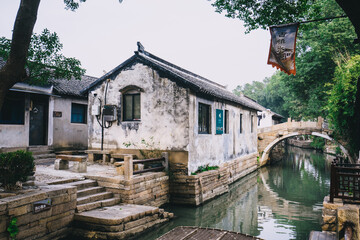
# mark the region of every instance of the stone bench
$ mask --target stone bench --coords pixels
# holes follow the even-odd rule
[[[56,158],[54,168],[57,170],[65,170],[69,169],[69,161],[73,161],[74,163],[73,168],[72,170],[80,173],[87,172],[87,157],[83,155],[57,155]]]
[[[108,150],[87,150],[84,152],[88,154],[88,158],[89,162],[94,162],[100,160],[102,160],[102,163],[105,164],[108,162],[109,162],[112,151]]]

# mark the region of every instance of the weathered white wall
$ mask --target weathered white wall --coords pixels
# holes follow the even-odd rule
[[[180,87],[168,79],[160,77],[157,72],[142,64],[138,63],[129,68],[124,70],[117,75],[115,79],[110,81],[108,85],[107,98],[107,104],[115,105],[122,108],[121,103],[121,95],[119,91],[125,87],[133,85],[142,88],[140,99],[141,103],[141,121],[135,121],[121,122],[115,121],[111,127],[104,130],[104,149],[115,149],[126,148],[123,143],[132,143],[128,148],[147,148],[141,142],[142,138],[147,142],[154,142],[153,147],[164,150],[186,150],[189,143],[189,103],[188,90]],[[101,148],[101,128],[94,116],[90,116],[88,121],[89,137],[89,148]],[[104,102],[106,81],[94,89],[89,95],[89,113],[94,103],[98,104],[100,98],[103,104]]]
[[[0,124],[0,148],[25,147],[29,146],[29,119],[30,121],[29,104],[30,100],[29,98],[29,94],[25,94],[25,110],[24,123],[23,125],[5,124]]]
[[[53,104],[50,100],[49,109],[49,132],[53,134],[49,134],[49,140],[52,136],[53,148],[86,148],[88,140],[88,131],[86,123],[71,123],[71,107],[72,103],[87,105],[87,99],[81,99],[62,97],[53,97]],[[62,112],[62,117],[53,117],[53,111]]]
[[[262,117],[262,119],[260,121],[260,126],[259,124],[258,128],[268,127],[274,125],[274,122],[272,118],[273,114],[271,114],[271,112],[267,110],[261,112],[260,113]],[[263,117],[265,113],[265,118],[263,118]]]
[[[250,111],[242,107],[216,101],[212,101],[201,98],[191,94],[190,101],[190,134],[189,155],[189,173],[197,170],[199,166],[204,166],[208,164],[210,166],[217,166],[227,161],[233,160],[237,158],[257,151],[257,115],[256,111]],[[210,105],[211,107],[211,134],[198,134],[198,106],[199,102]],[[216,134],[216,109],[229,110],[229,133],[225,134]],[[240,134],[240,114],[243,114],[242,119],[242,126],[243,130]],[[250,131],[251,125],[251,115],[253,115],[253,132]]]

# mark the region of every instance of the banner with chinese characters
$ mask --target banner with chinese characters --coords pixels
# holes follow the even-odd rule
[[[268,64],[270,64],[274,67],[276,67],[281,70],[290,75],[291,74],[296,75],[295,59],[296,39],[298,30],[299,22],[294,24],[283,25],[275,26],[270,26],[271,41],[269,55],[268,60]]]

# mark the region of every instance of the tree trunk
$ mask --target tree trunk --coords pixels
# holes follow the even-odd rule
[[[5,65],[0,71],[0,109],[1,109],[7,92],[15,83],[23,81],[26,77],[25,65],[26,61],[31,38],[34,26],[37,18],[37,14],[40,0],[21,0],[18,12],[16,18],[13,31],[10,53]]]

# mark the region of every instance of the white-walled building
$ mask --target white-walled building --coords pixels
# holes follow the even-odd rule
[[[153,142],[156,148],[170,152],[170,164],[173,171],[178,170],[187,175],[195,171],[201,166],[217,166],[244,157],[249,157],[253,160],[252,167],[256,165],[257,147],[257,111],[261,110],[256,104],[245,97],[239,97],[228,91],[223,86],[188,71],[168,62],[145,51],[142,45],[138,42],[138,49],[133,56],[83,90],[83,93],[88,93],[90,118],[88,122],[89,138],[88,146],[89,150],[102,149],[121,150],[129,148],[137,149],[141,148],[148,149],[142,142]],[[102,124],[102,114],[103,110],[104,124]]]
[[[18,149],[19,148],[25,149],[32,146],[50,146],[56,149],[65,149],[70,148],[83,149],[87,148],[87,121],[88,117],[87,108],[87,96],[80,93],[80,90],[91,84],[96,78],[83,75],[82,80],[71,80],[63,79],[49,80],[48,86],[36,86],[23,83],[18,83],[13,86],[7,94],[6,98],[0,113],[0,150]],[[5,63],[4,61],[0,61],[0,69]]]

